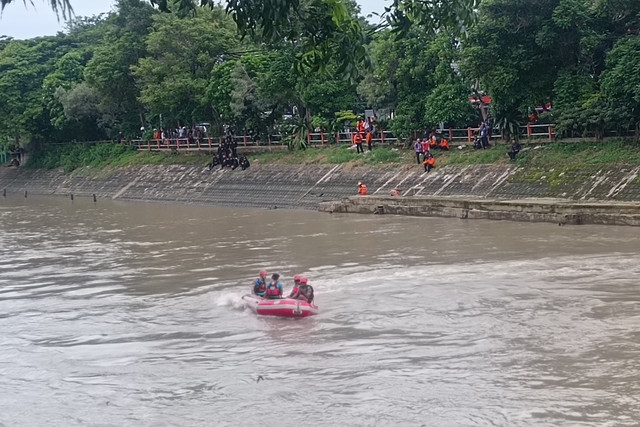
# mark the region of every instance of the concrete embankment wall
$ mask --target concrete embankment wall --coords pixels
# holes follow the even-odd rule
[[[555,221],[562,217],[568,223],[612,223],[637,224],[634,215],[639,215],[640,191],[639,167],[623,166],[605,169],[586,168],[581,170],[527,170],[508,165],[446,166],[426,174],[419,165],[388,165],[361,167],[346,165],[254,165],[246,171],[236,170],[210,171],[206,168],[188,165],[160,165],[99,170],[83,169],[67,175],[59,170],[32,170],[21,168],[0,168],[0,188],[11,194],[69,195],[129,200],[173,202],[271,208],[299,208],[343,212],[379,213],[541,221]],[[624,221],[606,220],[604,215],[597,218],[587,215],[607,205],[610,218],[626,216]],[[370,190],[367,198],[353,198],[358,180],[365,182]],[[390,189],[402,189],[402,197],[389,197]],[[559,206],[568,207],[567,211],[554,210]]]

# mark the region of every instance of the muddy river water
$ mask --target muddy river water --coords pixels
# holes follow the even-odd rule
[[[558,225],[379,216],[331,215],[314,212],[206,207],[12,196],[0,200],[0,425],[5,426],[554,426],[637,426],[640,419],[640,232],[637,228]],[[259,318],[244,306],[241,298],[261,268],[280,273],[288,289],[294,274],[305,274],[315,288],[320,315],[304,319]]]

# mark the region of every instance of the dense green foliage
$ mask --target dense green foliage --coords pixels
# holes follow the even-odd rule
[[[211,0],[118,0],[115,12],[99,18],[75,18],[66,34],[23,41],[0,38],[0,140],[5,144],[45,146],[53,142],[112,139],[122,131],[127,138],[149,137],[149,129],[187,127],[203,122],[212,123],[211,132],[220,133],[224,124],[233,125],[238,133],[251,132],[259,136],[279,131],[288,132],[292,147],[304,148],[304,137],[310,129],[341,130],[343,123],[368,108],[377,109],[381,122],[399,136],[408,137],[415,131],[439,126],[466,127],[482,120],[479,110],[471,106],[469,96],[490,95],[492,120],[507,138],[540,106],[553,105],[537,119],[555,123],[559,136],[607,135],[640,129],[640,1],[632,0],[459,0],[447,2],[418,2],[394,0],[387,18],[390,28],[372,27],[359,14],[358,4],[351,0],[243,0],[222,2],[226,9]],[[50,0],[51,5],[67,15],[70,3],[66,0]],[[12,0],[0,0],[3,7]]]

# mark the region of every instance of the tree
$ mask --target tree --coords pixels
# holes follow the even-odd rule
[[[640,35],[629,35],[619,40],[607,56],[607,67],[602,76],[602,90],[604,98],[609,106],[618,110],[616,115],[618,127],[627,130],[631,125],[636,129],[636,139],[640,140],[640,73],[630,70],[640,70]]]
[[[65,117],[70,123],[73,130],[74,139],[85,141],[95,141],[103,139],[113,124],[113,118],[102,109],[101,98],[97,90],[86,83],[82,82],[67,90],[60,86],[56,91],[55,96],[62,105]]]
[[[369,105],[378,109],[387,109],[395,111],[395,118],[391,124],[391,129],[400,137],[408,137],[416,130],[435,127],[441,122],[466,126],[473,111],[469,102],[470,85],[466,84],[456,65],[460,52],[455,38],[444,32],[437,35],[426,33],[420,29],[412,28],[401,38],[397,38],[389,29],[376,34],[372,43],[371,52],[374,64],[373,70],[367,74],[358,89]]]
[[[53,70],[55,62],[69,50],[64,38],[56,36],[36,39],[35,41],[11,41],[0,53],[0,135],[11,138],[13,142],[22,145],[26,144],[32,140],[43,140],[49,136],[52,128],[51,123],[45,103],[47,94],[43,87],[43,82],[46,76]]]
[[[263,41],[269,43],[285,39],[298,40],[303,48],[297,59],[297,69],[323,70],[325,65],[332,59],[339,64],[338,71],[354,83],[358,76],[358,64],[367,62],[368,58],[365,47],[366,36],[359,20],[350,13],[352,8],[348,2],[341,0],[226,0],[226,11],[233,19],[241,36],[256,35]],[[449,28],[463,35],[475,19],[475,13],[479,0],[450,0],[442,2],[403,0],[395,0],[387,10],[387,22],[400,33],[408,31],[413,24],[433,33],[438,29]],[[197,4],[215,9],[218,5],[218,0],[149,0],[151,4],[166,12],[173,11],[183,15],[192,12]],[[65,18],[73,13],[71,0],[48,0],[54,11],[61,11]],[[297,31],[290,24],[297,16],[307,24]],[[2,8],[17,0],[0,0]]]
[[[234,25],[221,9],[199,10],[195,16],[183,18],[173,14],[161,14],[153,16],[153,30],[147,38],[146,44],[149,56],[140,59],[137,65],[133,67],[133,72],[141,88],[140,99],[153,117],[157,117],[161,114],[166,118],[165,122],[172,126],[190,124],[212,115],[211,108],[207,100],[207,89],[212,72],[217,65],[224,63],[237,47]]]
[[[116,127],[130,135],[138,135],[138,129],[146,124],[144,106],[139,102],[140,92],[131,68],[147,55],[146,40],[153,23],[152,18],[155,12],[152,7],[140,0],[119,0],[116,13],[110,16],[103,24],[103,39],[95,45],[93,56],[86,66],[84,73],[87,82],[97,90],[101,97],[103,109],[113,115]]]
[[[64,109],[56,94],[61,89],[67,91],[77,84],[83,81],[83,75],[84,69],[87,59],[80,50],[72,50],[64,55],[56,61],[52,72],[44,78],[42,87],[44,92],[43,99],[49,115],[52,124],[57,130],[62,130],[66,121]]]
[[[61,12],[64,18],[71,17],[73,10],[70,0],[48,0],[51,8],[57,13]],[[0,0],[0,10],[4,10],[6,6],[14,2],[20,0]],[[26,4],[26,0],[24,3]]]

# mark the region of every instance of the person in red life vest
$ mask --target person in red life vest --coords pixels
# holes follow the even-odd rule
[[[367,194],[367,186],[361,182],[358,182],[358,194],[362,196],[366,196]]]
[[[288,298],[292,298],[293,296],[297,294],[299,285],[300,285],[301,276],[297,275],[295,276],[294,277],[294,286],[292,290],[288,296]]]
[[[372,151],[372,139],[373,137],[371,132],[369,129],[366,134],[366,142],[368,147],[368,151]]]
[[[363,139],[361,134],[358,132],[359,133],[355,133],[353,137],[353,144],[357,146],[356,147],[357,153],[363,153],[362,143]]]
[[[277,272],[272,275],[272,282],[267,286],[265,294],[265,298],[270,299],[278,299],[282,298],[283,292],[283,288],[282,284],[278,281],[280,276]]]
[[[428,153],[424,162],[424,168],[425,172],[429,172],[430,170],[435,168],[435,159],[431,153]]]
[[[442,138],[438,145],[438,148],[442,150],[449,151],[449,147],[450,148],[448,140],[446,138]]]
[[[423,156],[423,160],[426,159],[426,155],[430,152],[430,148],[429,141],[425,138],[424,137],[421,141]]]
[[[259,273],[259,277],[253,284],[252,292],[256,295],[260,296],[264,296],[267,289],[267,285],[266,280],[267,274],[268,274],[266,270],[261,270]]]
[[[302,276],[301,282],[298,288],[297,293],[291,298],[304,301],[312,304],[314,297],[314,291],[312,287],[308,283],[308,278]]]
[[[365,132],[365,124],[361,117],[358,117],[358,120],[356,128],[358,133],[362,133],[361,134]]]

